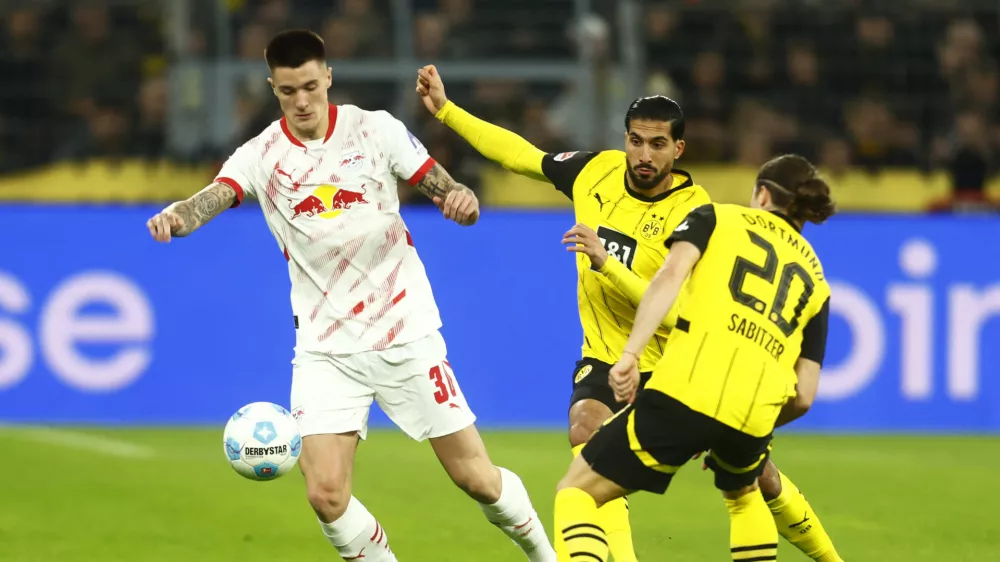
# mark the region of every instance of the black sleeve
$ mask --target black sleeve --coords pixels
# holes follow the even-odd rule
[[[670,248],[674,242],[685,241],[693,244],[704,254],[710,239],[716,227],[716,213],[712,204],[706,204],[691,211],[687,216],[665,241],[665,247]]]
[[[591,160],[600,153],[594,152],[578,151],[580,152],[549,153],[544,156],[542,162],[542,171],[546,178],[561,192],[573,200],[573,186],[577,177]]]
[[[803,338],[799,357],[817,362],[822,366],[825,356],[828,327],[829,309],[829,297],[824,303],[820,311],[812,318],[803,330]]]

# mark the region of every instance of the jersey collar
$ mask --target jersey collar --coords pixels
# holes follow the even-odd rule
[[[338,111],[337,105],[329,104],[329,122],[327,131],[324,139],[324,143],[330,139],[333,134],[335,128]],[[305,148],[307,147],[298,139],[293,135],[288,126],[287,119],[283,116],[280,121],[281,128],[286,137],[293,145]]]
[[[801,228],[792,221],[792,219],[785,214],[777,211],[768,211],[771,213],[779,217],[785,221],[797,232],[801,233]]]
[[[683,170],[674,168],[671,172],[674,176],[680,175],[685,178],[682,183],[670,189],[655,196],[651,197],[642,194],[634,190],[629,186],[628,181],[627,170],[623,178],[626,191],[631,197],[644,202],[651,203],[662,201],[674,193],[680,190],[694,185],[691,175],[687,172]]]

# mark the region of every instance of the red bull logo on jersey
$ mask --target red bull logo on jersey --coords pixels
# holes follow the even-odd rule
[[[352,151],[346,152],[341,155],[340,166],[345,169],[352,170],[359,169],[362,165],[364,163],[365,157],[360,151],[354,150]]]
[[[322,185],[316,188],[313,193],[297,203],[289,198],[289,204],[293,213],[289,220],[294,220],[302,216],[309,217],[317,217],[325,219],[332,219],[336,217],[344,210],[349,210],[354,206],[370,203],[365,198],[366,191],[365,184],[362,184],[359,191],[328,185]]]
[[[292,200],[288,200],[292,206],[293,214],[291,219],[295,219],[301,215],[311,217],[319,215],[322,213],[327,212],[327,208],[321,200],[314,195],[310,195],[297,204],[293,204]]]
[[[366,204],[369,202],[364,199],[364,188],[362,187],[363,191],[359,192],[343,189],[338,189],[334,194],[332,200],[332,209],[349,209],[352,204]]]

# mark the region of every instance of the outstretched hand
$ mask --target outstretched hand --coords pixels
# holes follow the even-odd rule
[[[578,223],[564,234],[563,244],[574,244],[567,247],[567,251],[584,253],[588,256],[594,268],[599,270],[603,267],[608,258],[608,253],[596,232],[585,224]]]

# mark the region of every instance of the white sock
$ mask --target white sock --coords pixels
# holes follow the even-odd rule
[[[388,540],[382,527],[359,500],[352,496],[345,512],[340,518],[331,523],[320,522],[323,533],[345,561],[364,559],[367,562],[398,562],[389,547]]]
[[[500,498],[493,504],[480,504],[487,519],[493,524],[498,527],[519,546],[531,562],[556,562],[556,555],[546,536],[544,527],[533,507],[525,487],[517,475],[504,468],[498,468],[501,474],[502,486]]]

